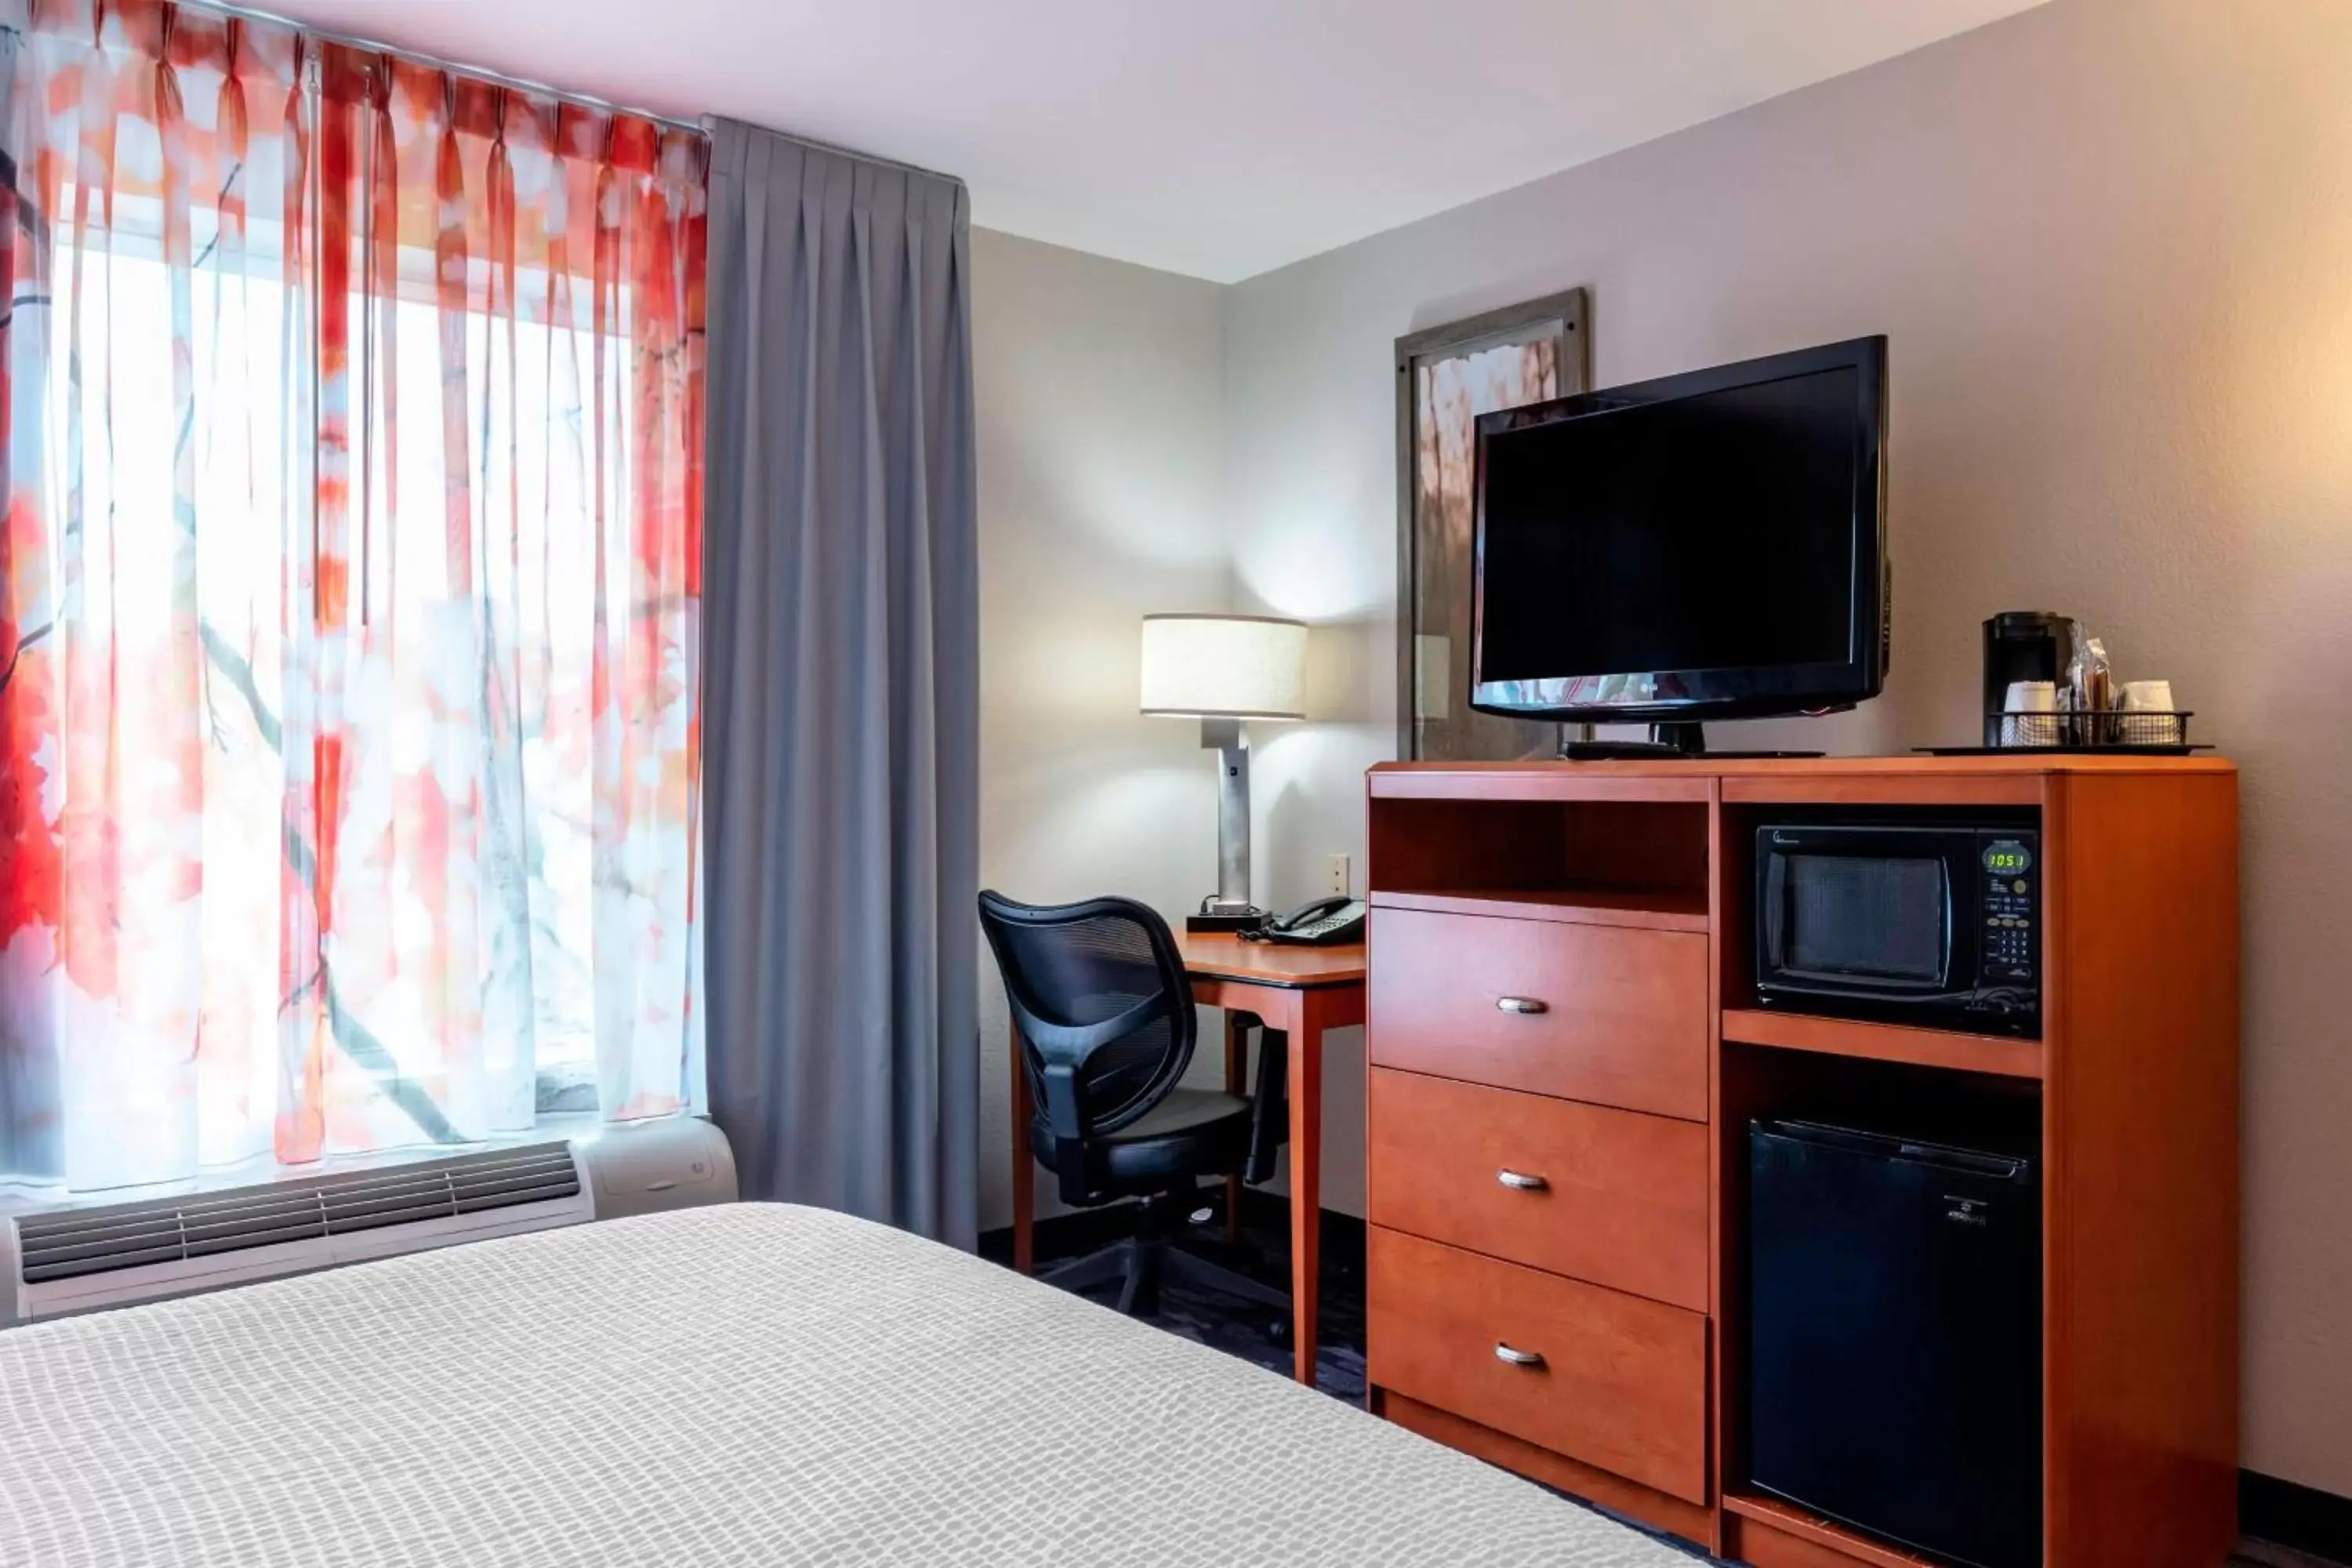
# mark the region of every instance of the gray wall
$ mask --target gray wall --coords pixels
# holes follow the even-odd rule
[[[982,885],[1028,901],[1058,901],[1115,891],[1144,900],[1173,918],[1215,886],[1215,770],[1193,724],[1138,715],[1139,618],[1150,612],[1224,609],[1232,594],[1223,474],[1223,293],[1219,286],[987,231],[973,233],[973,330],[981,513]],[[1006,1008],[993,962],[983,956],[981,980],[982,1032],[982,1226],[1009,1221]],[[1221,1052],[1200,1058],[1212,1078],[1221,1072]],[[1055,1208],[1041,1181],[1041,1211]]]
[[[1180,914],[1213,877],[1213,783],[1189,727],[1134,715],[1135,620],[1153,609],[1271,608],[1312,619],[1312,724],[1257,728],[1258,901],[1283,907],[1319,891],[1328,853],[1362,854],[1361,771],[1392,746],[1393,460],[1390,342],[1402,332],[1578,283],[1593,289],[1595,373],[1603,384],[1877,331],[1893,337],[1896,664],[1886,696],[1854,715],[1801,724],[1731,727],[1720,738],[1884,752],[1975,733],[1977,622],[2002,607],[2063,607],[2099,626],[2126,673],[2165,675],[2246,773],[2246,1462],[2272,1473],[2352,1495],[2352,1039],[2336,984],[2352,957],[2352,8],[2331,0],[2063,0],[1991,26],[1226,289],[984,232],[974,238],[983,561],[983,879],[1040,899],[1118,889]],[[1360,1209],[1360,1045],[1339,1036],[1328,1068],[1327,1202]],[[987,971],[983,1224],[1004,1220],[1003,1003]]]
[[[1854,715],[1798,725],[1728,727],[1717,740],[1880,752],[1975,736],[1977,623],[2003,607],[2062,607],[2091,620],[2127,673],[2169,676],[2203,731],[2244,764],[2246,869],[2246,1462],[2308,1484],[2352,1494],[2352,1036],[2341,989],[2352,962],[2352,8],[2336,0],[2060,0],[2047,7],[1236,286],[1226,302],[1225,465],[1244,598],[1323,622],[1324,718],[1265,749],[1257,772],[1273,899],[1304,897],[1329,850],[1361,847],[1360,770],[1391,748],[1393,531],[1391,340],[1405,331],[1579,283],[1593,289],[1596,382],[1602,385],[1874,331],[1892,337],[1896,663],[1886,696]],[[1360,1192],[1360,1082],[1336,1060],[1326,1191],[1343,1207]]]

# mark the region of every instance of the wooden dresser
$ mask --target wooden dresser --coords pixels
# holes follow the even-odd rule
[[[1746,1487],[1744,1343],[1746,1134],[1750,1118],[1844,1108],[1958,1107],[2040,1132],[2043,1201],[2043,1531],[2048,1568],[2220,1568],[2235,1536],[2237,1372],[2237,840],[2235,770],[2213,759],[2001,758],[1382,765],[1370,774],[1368,1371],[1372,1408],[1391,1420],[1764,1568],[1923,1562]],[[2043,858],[2043,1037],[2019,1039],[1763,1011],[1753,994],[1753,850],[1757,823],[1794,807],[2035,808]]]

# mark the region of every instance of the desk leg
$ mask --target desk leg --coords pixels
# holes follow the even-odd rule
[[[1249,1015],[1229,1008],[1224,1012],[1225,1047],[1225,1090],[1229,1095],[1248,1096],[1247,1077]],[[1242,1232],[1242,1210],[1244,1179],[1238,1173],[1226,1178],[1226,1232],[1229,1242],[1239,1243]]]
[[[1010,1029],[1009,1108],[1012,1131],[1012,1191],[1014,1269],[1024,1275],[1034,1273],[1034,1167],[1031,1145],[1030,1094],[1025,1079],[1025,1059],[1016,1026]]]
[[[1291,1034],[1287,1068],[1289,1115],[1292,1282],[1296,1379],[1312,1388],[1316,1384],[1319,1273],[1319,1146],[1323,1030],[1318,995],[1310,990],[1302,999],[1300,1026]]]

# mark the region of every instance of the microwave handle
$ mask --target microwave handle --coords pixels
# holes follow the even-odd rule
[[[1969,973],[1964,979],[1955,972],[1960,967],[1957,915],[1958,878],[1954,875],[1954,868],[1947,860],[1942,879],[1944,886],[1943,934],[1942,949],[1945,962],[1945,987],[1949,990],[1965,986],[1972,988],[1977,984],[1980,962],[1972,959],[1968,965]]]
[[[1785,903],[1786,856],[1779,851],[1768,849],[1761,897],[1759,930],[1764,964],[1767,971],[1779,968],[1781,962]]]

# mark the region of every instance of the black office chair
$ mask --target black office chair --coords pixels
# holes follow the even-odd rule
[[[1285,1063],[1271,1034],[1261,1059],[1257,1100],[1178,1086],[1195,1048],[1197,1015],[1172,933],[1156,911],[1132,900],[1111,897],[1056,907],[1027,906],[986,890],[978,895],[982,921],[1003,978],[1031,1087],[1032,1152],[1056,1176],[1062,1201],[1074,1206],[1097,1206],[1126,1197],[1142,1200],[1138,1234],[1041,1277],[1074,1291],[1120,1279],[1119,1311],[1148,1316],[1156,1311],[1162,1275],[1278,1310],[1288,1307],[1285,1293],[1172,1247],[1170,1238],[1197,1199],[1199,1179],[1240,1174],[1255,1183],[1270,1177],[1286,1119],[1280,1105]]]

